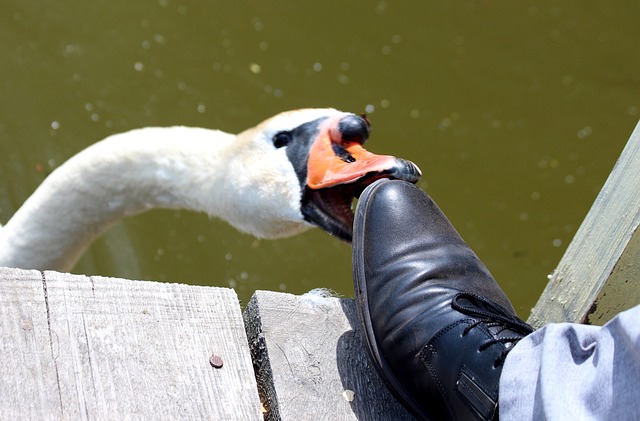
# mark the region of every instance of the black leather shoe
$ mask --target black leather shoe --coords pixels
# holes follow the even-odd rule
[[[421,419],[497,419],[499,379],[505,357],[514,344],[533,330],[519,319],[507,298],[486,268],[459,235],[430,197],[416,186],[407,182],[384,179],[371,184],[362,194],[356,208],[353,241],[353,268],[357,307],[371,358],[375,367],[389,388],[409,410]]]

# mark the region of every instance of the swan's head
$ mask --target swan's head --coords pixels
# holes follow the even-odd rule
[[[242,174],[234,188],[252,190],[252,199],[245,199],[242,209],[237,209],[237,222],[232,215],[226,215],[232,224],[259,237],[276,237],[296,234],[311,226],[315,226],[347,242],[351,242],[353,221],[352,203],[369,184],[380,178],[390,178],[404,180],[414,183],[419,180],[421,173],[417,166],[409,161],[390,156],[376,155],[367,151],[362,146],[369,136],[370,130],[369,123],[365,117],[330,109],[304,109],[279,114],[238,135],[236,147],[242,149],[251,148],[253,152],[249,155],[234,151],[234,157],[245,157],[229,163]],[[253,226],[241,226],[240,220]]]

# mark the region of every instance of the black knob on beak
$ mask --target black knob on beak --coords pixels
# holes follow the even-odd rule
[[[368,139],[370,131],[368,122],[364,119],[356,115],[351,114],[342,118],[339,122],[338,127],[343,141],[348,142],[356,142],[362,144]]]

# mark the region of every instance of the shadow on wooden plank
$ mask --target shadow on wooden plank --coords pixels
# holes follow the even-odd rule
[[[257,375],[261,398],[267,410],[266,420],[296,420],[303,419],[326,420],[409,420],[413,418],[395,399],[387,389],[371,364],[358,326],[355,305],[353,299],[319,297],[306,295],[302,296],[258,290],[248,304],[244,314],[248,337]]]

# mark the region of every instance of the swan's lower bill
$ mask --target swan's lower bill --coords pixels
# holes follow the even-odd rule
[[[397,179],[415,183],[420,179],[421,173],[417,166],[409,161],[396,158],[397,165],[382,171],[374,171],[367,173],[360,178],[348,184],[341,184],[331,187],[316,189],[306,188],[303,196],[301,209],[305,220],[319,227],[330,234],[346,242],[351,242],[352,238],[354,216],[353,209],[353,203],[368,185],[381,178]]]

